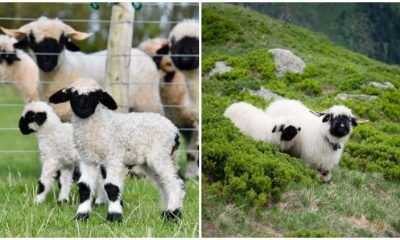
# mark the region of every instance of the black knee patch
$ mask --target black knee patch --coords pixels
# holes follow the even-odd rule
[[[80,203],[82,203],[89,199],[90,195],[90,189],[88,185],[86,183],[80,182],[78,185],[79,189]]]
[[[293,126],[289,126],[287,127],[282,129],[281,140],[285,141],[289,141],[293,139],[297,134],[298,133],[298,129],[297,129]]]
[[[173,211],[167,210],[163,211],[162,216],[163,219],[166,220],[175,221],[179,219],[181,219],[181,211],[180,209],[176,209]]]
[[[104,180],[105,178],[106,180],[107,175],[105,167],[102,165],[100,165],[100,168],[101,174]]]
[[[107,221],[114,222],[122,222],[122,214],[120,213],[108,213],[106,219]]]
[[[177,133],[174,140],[175,143],[173,147],[172,146],[171,155],[178,149],[180,144],[179,139],[179,134]]]
[[[38,183],[38,189],[37,194],[39,194],[43,192],[44,192],[45,187],[44,186],[40,180]]]
[[[114,201],[113,202],[117,200],[119,196],[120,191],[118,187],[117,186],[110,183],[106,183],[104,187],[108,197],[110,201]]]
[[[81,177],[81,175],[79,167],[74,167],[73,176],[73,181],[78,182],[80,177]]]

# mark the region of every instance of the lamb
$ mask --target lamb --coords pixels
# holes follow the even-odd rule
[[[184,20],[175,26],[170,33],[169,38],[169,45],[172,59],[174,66],[184,74],[188,88],[191,101],[194,103],[196,120],[195,119],[196,129],[198,130],[199,114],[199,56],[198,58],[199,50],[199,34],[200,30],[198,22],[194,20]],[[190,158],[188,169],[191,174],[198,177],[198,154],[190,156]],[[198,149],[198,131],[194,133],[196,136],[190,144],[194,149]],[[182,55],[189,55],[187,56],[180,56]]]
[[[0,35],[0,81],[5,81],[10,82],[21,92],[25,102],[39,100],[39,91],[38,87],[39,81],[39,73],[38,68],[35,63],[27,54],[20,50],[15,49],[14,44],[17,42],[16,39],[9,37],[5,35]]]
[[[352,128],[358,125],[357,120],[353,115],[350,109],[344,106],[333,106],[318,116],[299,101],[283,99],[275,101],[267,107],[265,113],[272,117],[281,117],[290,116],[295,119],[297,119],[296,123],[302,130],[294,140],[294,144],[288,151],[290,155],[301,158],[304,161],[320,172],[323,181],[329,182],[331,178],[331,171],[335,165],[339,163],[345,144],[348,140],[352,132]]]
[[[41,80],[51,82],[43,86],[43,94],[46,100],[53,93],[59,89],[67,86],[80,77],[89,77],[98,81],[103,88],[106,84],[105,77],[107,51],[101,51],[91,54],[86,54],[79,52],[80,48],[70,40],[80,41],[85,40],[93,34],[76,31],[70,26],[57,19],[51,19],[44,17],[40,17],[39,19],[22,26],[18,29],[11,29],[1,28],[4,33],[20,40],[13,46],[23,49],[28,49],[32,54],[40,70],[39,75]],[[129,92],[128,105],[131,111],[147,111],[163,113],[159,93],[159,79],[157,69],[151,58],[141,51],[137,49],[131,49],[132,56],[131,61]],[[62,104],[54,107],[57,114],[64,121],[69,120],[70,116],[70,108],[68,104]]]
[[[170,57],[168,56],[156,56],[163,54],[167,55],[169,51],[168,40],[157,38],[145,41],[140,44],[139,49],[151,56],[159,69],[160,79],[160,90],[161,100],[164,105],[168,105],[164,108],[165,116],[169,119],[179,128],[196,128],[196,114],[194,110],[196,107],[190,99],[185,77],[180,71],[175,68]],[[185,178],[194,178],[198,177],[198,163],[195,158],[197,154],[193,154],[198,150],[197,146],[198,132],[196,132],[185,130],[180,132],[185,140],[187,150],[189,150],[187,157],[188,161],[187,164]]]
[[[115,101],[108,93],[103,91],[95,80],[81,77],[71,84],[69,88],[59,90],[50,97],[50,102],[57,104],[63,102],[69,102],[72,109],[73,138],[80,157],[81,177],[79,181],[80,202],[75,219],[88,219],[91,207],[92,190],[95,184],[93,178],[96,170],[96,166],[100,164],[104,165],[105,184],[104,188],[107,193],[109,201],[108,213],[106,219],[110,221],[122,221],[122,198],[124,174],[123,173],[126,166],[138,165],[144,170],[147,176],[154,180],[161,193],[161,202],[164,209],[162,216],[166,219],[176,219],[180,217],[183,199],[185,195],[183,181],[179,178],[176,163],[176,153],[179,143],[178,129],[166,118],[156,113],[118,113],[111,111],[117,108]]]
[[[256,140],[260,140],[279,147],[283,151],[289,150],[293,145],[294,140],[298,134],[303,129],[292,124],[293,120],[285,116],[281,117],[273,118],[264,113],[261,109],[257,108],[250,104],[243,102],[239,102],[231,105],[224,111],[224,116],[232,121],[237,128],[244,134]]]
[[[78,153],[74,145],[72,137],[72,125],[69,123],[62,123],[51,107],[47,103],[40,101],[34,101],[27,104],[24,109],[21,117],[19,121],[19,128],[23,135],[27,135],[31,133],[36,132],[40,153],[40,157],[42,164],[42,170],[39,182],[38,190],[35,202],[40,203],[44,201],[50,189],[54,179],[59,176],[60,191],[58,199],[59,204],[69,202],[69,194],[74,174],[80,173],[76,171],[79,166],[79,158]],[[103,204],[106,200],[105,191],[99,187],[98,195],[95,204]],[[100,168],[97,173],[100,177]]]

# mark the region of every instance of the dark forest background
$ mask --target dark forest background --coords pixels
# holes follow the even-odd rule
[[[279,19],[308,28],[310,30],[322,33],[326,35],[333,41],[349,49],[366,55],[371,58],[392,64],[400,64],[400,3],[240,3],[239,5],[248,7],[261,13]]]

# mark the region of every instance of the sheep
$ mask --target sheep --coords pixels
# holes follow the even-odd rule
[[[50,19],[46,17],[40,17],[39,19],[22,26],[18,29],[11,29],[1,28],[4,33],[20,40],[13,46],[23,49],[28,49],[31,53],[39,68],[39,75],[41,80],[51,82],[43,86],[43,93],[45,100],[57,90],[67,86],[80,77],[89,77],[97,80],[103,88],[106,84],[105,77],[107,50],[101,51],[91,54],[86,54],[79,52],[80,48],[70,40],[80,41],[85,40],[93,34],[76,31],[70,26],[57,19]],[[157,69],[151,58],[141,51],[137,49],[132,49],[130,53],[132,55],[130,72],[128,105],[131,111],[149,111],[163,114],[159,93],[159,79]],[[68,104],[62,104],[54,107],[57,114],[64,122],[70,119],[70,108]]]
[[[167,55],[169,51],[168,40],[166,39],[157,38],[144,41],[139,45],[139,49],[151,56],[159,69],[160,79],[160,94],[162,103],[169,106],[164,107],[165,116],[171,120],[178,128],[196,128],[196,121],[197,117],[194,109],[196,108],[190,98],[188,89],[186,85],[186,80],[184,75],[173,66],[170,56],[156,56],[163,54]],[[195,152],[198,150],[198,142],[197,144],[198,135],[198,131],[191,131],[185,130],[180,132],[185,140],[187,150],[189,150],[187,157],[188,161],[187,164],[185,178],[198,178],[198,163]]]
[[[279,147],[281,151],[286,151],[292,147],[295,136],[303,129],[292,124],[293,120],[287,117],[283,117],[273,118],[264,113],[261,109],[257,108],[250,104],[243,102],[238,102],[229,106],[224,112],[224,116],[232,121],[235,126],[244,134],[254,139],[263,141]]]
[[[69,194],[73,178],[80,174],[78,169],[79,165],[79,158],[78,153],[74,145],[72,137],[72,125],[69,123],[62,123],[58,116],[54,112],[52,108],[47,103],[40,101],[32,101],[25,106],[19,121],[19,128],[22,134],[27,135],[31,133],[36,132],[40,153],[40,159],[42,164],[42,168],[37,195],[35,199],[36,204],[44,201],[54,179],[59,177],[60,192],[57,203],[61,204],[69,201]],[[107,200],[105,192],[102,188],[98,188],[97,196],[95,204],[99,205],[103,203]],[[101,173],[101,165],[98,171],[98,177]],[[99,181],[101,185],[101,178]]]
[[[80,202],[75,219],[88,219],[91,211],[91,192],[94,186],[93,176],[96,170],[96,166],[100,164],[104,165],[104,188],[107,193],[109,201],[108,213],[106,219],[110,221],[122,221],[122,198],[124,174],[123,173],[126,166],[138,165],[143,169],[148,177],[154,180],[160,192],[162,205],[164,209],[162,216],[166,219],[178,219],[181,215],[182,204],[185,193],[182,179],[179,178],[176,163],[176,151],[179,145],[179,137],[178,130],[167,118],[155,113],[119,113],[111,111],[117,108],[115,101],[108,93],[102,90],[100,86],[94,79],[80,78],[71,84],[69,88],[59,90],[50,97],[50,102],[56,104],[69,101],[72,109],[72,119],[74,143],[77,147],[81,160],[80,164],[81,176],[79,183]]]
[[[189,96],[195,107],[195,114],[196,118],[195,122],[198,126],[199,116],[199,57],[194,55],[199,55],[199,34],[200,30],[199,23],[194,20],[185,20],[174,26],[169,35],[169,46],[171,54],[171,57],[175,67],[181,71],[185,76],[189,92]],[[192,154],[189,159],[189,163],[188,170],[190,175],[198,176],[199,173],[198,168],[199,165],[198,154]],[[190,144],[194,149],[198,149],[198,127],[196,127],[196,131],[194,133],[196,137],[192,139]],[[191,56],[178,56],[180,55],[193,55]]]
[[[315,169],[319,171],[324,182],[329,182],[331,178],[331,170],[339,163],[345,144],[348,140],[352,132],[352,128],[358,125],[357,120],[353,115],[350,109],[344,106],[333,106],[318,116],[299,101],[283,99],[285,100],[278,100],[272,103],[266,108],[265,113],[272,117],[282,117],[289,116],[297,120],[296,123],[300,126],[302,130],[294,140],[294,144],[288,151],[290,155],[300,158]]]
[[[10,82],[21,92],[25,102],[39,100],[39,72],[35,62],[25,53],[23,51],[15,49],[14,45],[17,41],[15,39],[5,35],[0,35],[0,81],[5,81]]]

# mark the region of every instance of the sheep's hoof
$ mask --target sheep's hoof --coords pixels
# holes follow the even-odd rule
[[[68,203],[68,200],[64,199],[62,200],[58,200],[57,203],[58,205],[62,205],[64,203]]]
[[[163,211],[162,216],[162,217],[164,220],[177,221],[179,219],[181,219],[181,213],[180,209],[177,209],[173,211],[167,210]]]
[[[89,213],[77,213],[75,217],[74,216],[74,220],[78,220],[87,221],[89,217]]]
[[[120,213],[108,213],[106,219],[107,221],[114,222],[122,222],[122,214]]]

